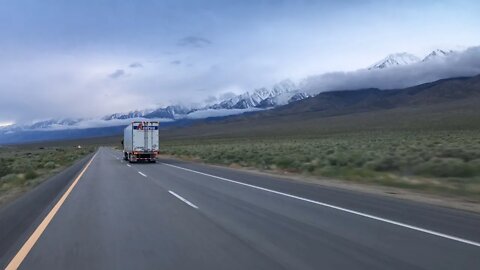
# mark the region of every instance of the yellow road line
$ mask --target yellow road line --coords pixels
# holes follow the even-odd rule
[[[58,211],[65,201],[79,180],[81,178],[92,162],[97,154],[95,154],[90,160],[63,195],[44,219],[31,235],[5,269],[8,270],[18,269],[20,265],[28,254],[44,231]]]

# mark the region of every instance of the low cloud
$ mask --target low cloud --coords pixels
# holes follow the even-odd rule
[[[175,65],[180,65],[182,62],[179,60],[173,60],[175,61],[171,61],[170,64]]]
[[[113,79],[117,79],[126,75],[125,71],[123,69],[119,69],[115,71],[108,76]]]
[[[447,78],[467,76],[474,76],[480,74],[480,47],[473,47],[461,52],[457,52],[445,57],[441,57],[428,61],[402,66],[368,70],[364,69],[351,72],[333,72],[309,77],[302,82],[302,88],[308,92],[314,94],[325,91],[344,90],[351,90],[369,88],[392,89],[408,87]]]
[[[143,67],[142,63],[138,62],[133,62],[135,63],[132,63],[128,66],[131,68],[141,68]]]
[[[219,97],[220,100],[224,100],[232,98],[236,96],[236,94],[232,92],[225,92],[227,93],[222,93]]]
[[[118,119],[107,120],[99,119],[88,119],[82,120],[72,125],[52,125],[46,128],[38,129],[34,130],[43,131],[61,130],[70,129],[84,129],[88,128],[109,127],[127,125],[133,121],[152,121],[169,122],[173,121],[172,119],[160,118],[148,118],[138,117],[140,118]]]
[[[201,119],[211,117],[220,117],[241,114],[247,112],[260,111],[264,109],[254,108],[250,108],[246,109],[211,109],[196,111],[189,114],[184,118],[191,119]]]
[[[212,104],[218,101],[217,97],[213,96],[209,96],[203,101],[207,104]]]
[[[196,36],[188,36],[179,40],[177,43],[178,46],[187,47],[201,48],[204,47],[211,45],[212,43],[211,41],[205,38]]]

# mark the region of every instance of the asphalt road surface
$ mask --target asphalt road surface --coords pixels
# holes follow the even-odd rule
[[[480,216],[475,214],[355,192],[292,181],[230,169],[171,160],[162,160],[156,164],[129,164],[121,160],[121,152],[102,147],[76,179],[72,179],[61,193],[18,239],[3,256],[2,261],[12,269],[80,269],[434,269],[480,269]]]

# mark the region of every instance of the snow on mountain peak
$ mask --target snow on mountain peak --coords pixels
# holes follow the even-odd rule
[[[154,110],[150,109],[146,109],[144,110],[136,110],[125,113],[116,113],[102,117],[102,120],[106,120],[121,119],[128,119],[133,118],[142,117],[147,114],[152,112]]]
[[[242,94],[233,97],[216,104],[214,104],[208,107],[210,109],[244,109],[258,107],[263,108],[268,107],[272,107],[286,104],[289,98],[295,94],[299,92],[299,88],[290,80],[288,79],[275,84],[270,88],[263,87],[256,89],[251,92],[245,92]],[[282,101],[286,98],[279,98],[283,96],[289,97],[286,101]]]
[[[437,49],[435,50],[434,50],[425,57],[422,61],[423,62],[435,59],[437,59],[440,57],[444,57],[453,53],[455,51],[451,50],[445,50]]]
[[[275,95],[282,93],[297,91],[298,90],[298,86],[295,83],[288,79],[286,79],[272,86],[272,93]]]
[[[417,56],[404,52],[400,53],[391,54],[376,63],[368,68],[369,70],[374,69],[381,69],[395,66],[399,66],[408,65],[419,62],[421,60]]]

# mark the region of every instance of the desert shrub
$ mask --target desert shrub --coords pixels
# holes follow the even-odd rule
[[[36,171],[32,170],[28,170],[25,174],[25,178],[28,179],[33,179],[37,177],[38,177],[38,173]]]
[[[23,173],[27,171],[32,169],[32,166],[30,161],[29,158],[24,159],[20,158],[16,160],[12,163],[11,168],[14,173]]]
[[[56,166],[55,162],[51,161],[46,162],[43,166],[44,168],[51,169],[55,168]]]
[[[331,166],[347,166],[349,163],[350,158],[348,154],[344,152],[336,152],[328,156],[327,160]]]
[[[387,156],[374,161],[373,161],[367,164],[374,170],[377,171],[395,171],[399,169],[399,166],[398,161],[395,157],[391,156]]]
[[[276,160],[275,164],[280,168],[292,168],[294,163],[294,160],[290,158],[286,157],[282,157],[277,160]]]
[[[475,159],[468,162],[468,163],[473,171],[476,175],[480,175],[480,158],[476,159]]]
[[[1,160],[0,158],[0,177],[2,177],[10,173],[11,173],[11,169],[9,168],[7,164],[7,160],[2,158]]]
[[[439,177],[466,177],[473,176],[475,172],[471,164],[465,162],[459,158],[434,158],[429,161],[419,165],[416,168],[417,173],[423,175]]]
[[[441,149],[438,154],[438,157],[453,158],[459,158],[464,160],[465,161],[474,160],[472,159],[480,158],[480,153],[475,152],[473,151],[467,150],[460,148],[449,148],[445,149]]]
[[[433,189],[430,183],[435,182],[436,188],[441,186],[445,190],[454,190],[462,192],[476,186],[480,179],[480,133],[476,130],[470,131],[443,131],[427,132],[423,131],[393,132],[370,132],[312,136],[306,137],[256,138],[204,139],[194,139],[170,141],[163,141],[162,152],[174,155],[197,158],[207,162],[230,165],[230,164],[276,170],[280,169],[314,175],[409,188]],[[431,178],[437,178],[433,182]]]
[[[9,174],[2,177],[0,183],[10,186],[15,186],[23,184],[23,183],[25,179],[21,177],[17,174]]]

